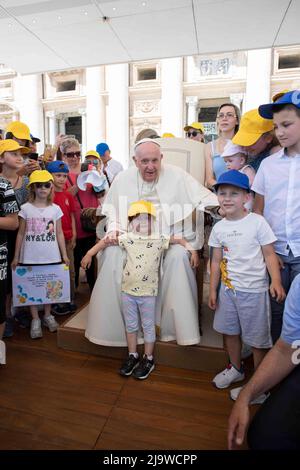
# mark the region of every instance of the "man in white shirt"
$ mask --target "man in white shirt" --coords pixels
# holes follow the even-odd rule
[[[287,294],[294,278],[300,271],[300,139],[300,102],[298,98],[299,91],[295,90],[285,94],[276,102],[258,107],[261,117],[274,120],[275,134],[283,148],[276,153],[262,161],[251,188],[255,193],[254,212],[263,215],[270,225],[277,239],[274,245],[276,252],[279,256],[282,265],[281,274],[282,284]],[[271,331],[273,343],[280,337],[284,304],[271,299],[272,320]]]
[[[100,143],[96,146],[96,150],[99,154],[103,163],[104,167],[103,173],[104,173],[107,178],[107,179],[110,186],[112,182],[115,177],[119,172],[123,171],[123,167],[122,164],[114,159],[112,159],[111,154],[109,147],[106,143],[102,142],[104,143]]]
[[[280,338],[266,356],[253,376],[240,393],[229,419],[228,436],[228,446],[230,450],[243,444],[250,418],[249,405],[256,397],[278,385],[272,392],[270,396],[255,415],[248,432],[248,443],[251,450],[299,450],[300,442],[300,424],[299,420],[300,406],[299,396],[300,392],[300,358],[299,354],[300,334],[300,275],[298,275],[293,282],[286,300],[283,318],[283,326]]]

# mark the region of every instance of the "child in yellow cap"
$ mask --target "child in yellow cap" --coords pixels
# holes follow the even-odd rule
[[[265,119],[259,115],[258,109],[254,109],[247,112],[242,116],[239,130],[233,138],[231,142],[242,147],[247,151],[248,157],[248,162],[257,173],[257,171],[262,161],[272,153],[280,148],[274,134],[273,127],[274,129],[273,120],[271,119]]]
[[[20,206],[26,202],[28,197],[28,192],[27,185],[29,180],[27,176],[19,176],[18,171],[24,167],[24,158],[30,153],[30,149],[28,147],[20,146],[16,140],[10,139],[0,140],[0,161],[1,171],[0,176],[9,181],[13,189],[19,211]],[[4,337],[9,337],[13,336],[13,330],[14,320],[11,311],[12,278],[10,265],[14,255],[17,234],[17,230],[12,230],[7,240],[8,258],[6,294],[6,324],[4,333]]]
[[[12,269],[16,269],[18,263],[26,265],[46,265],[56,263],[60,263],[62,258],[65,264],[69,264],[69,260],[67,256],[65,242],[61,224],[61,219],[63,213],[60,207],[52,202],[53,196],[53,177],[47,170],[37,170],[31,173],[29,180],[29,202],[22,205],[19,214],[19,229],[17,237],[14,258],[11,265]],[[41,321],[39,317],[37,302],[30,306],[30,312],[32,317],[30,335],[33,340],[42,337]],[[44,313],[43,324],[52,332],[56,331],[58,326],[54,318],[50,313],[51,309],[51,304],[44,304]]]
[[[11,183],[0,175],[0,365],[6,363],[6,350],[4,341],[2,341],[6,319],[6,306],[8,259],[8,254],[7,243],[11,232],[17,229],[18,223],[17,213],[19,209],[18,206]],[[1,141],[0,144],[2,143],[5,141]]]
[[[164,251],[168,249],[170,243],[179,243],[191,252],[191,267],[196,267],[199,263],[198,252],[190,249],[187,241],[183,239],[176,239],[153,233],[153,224],[156,213],[155,207],[151,202],[141,200],[131,204],[128,213],[128,232],[119,236],[117,244],[126,251],[127,257],[125,266],[123,270],[121,300],[126,329],[126,335],[129,354],[119,371],[122,376],[128,376],[132,374],[137,379],[146,379],[155,367],[154,363],[153,354],[156,337],[155,328],[155,307],[158,290],[160,261]],[[108,238],[103,238],[84,256],[81,266],[85,269],[90,265],[93,256],[98,252],[111,244]],[[137,341],[140,321],[143,329],[145,348],[145,353],[141,361],[137,352]]]

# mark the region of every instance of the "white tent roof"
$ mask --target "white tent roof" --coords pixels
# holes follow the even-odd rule
[[[114,63],[236,50],[243,50],[295,44],[300,44],[300,0],[294,0],[89,0],[0,0],[0,61],[21,73],[32,73]]]

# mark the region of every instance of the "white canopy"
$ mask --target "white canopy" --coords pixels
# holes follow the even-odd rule
[[[300,0],[294,0],[89,0],[0,0],[0,62],[12,67],[16,71],[25,74],[105,64],[121,63],[133,61],[236,50],[244,50],[296,44],[300,44]]]

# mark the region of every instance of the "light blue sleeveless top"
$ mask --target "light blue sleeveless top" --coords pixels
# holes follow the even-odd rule
[[[218,180],[219,176],[223,173],[227,171],[227,169],[224,160],[219,153],[217,153],[215,142],[216,141],[211,141],[212,158],[212,162],[213,172],[216,180]]]

